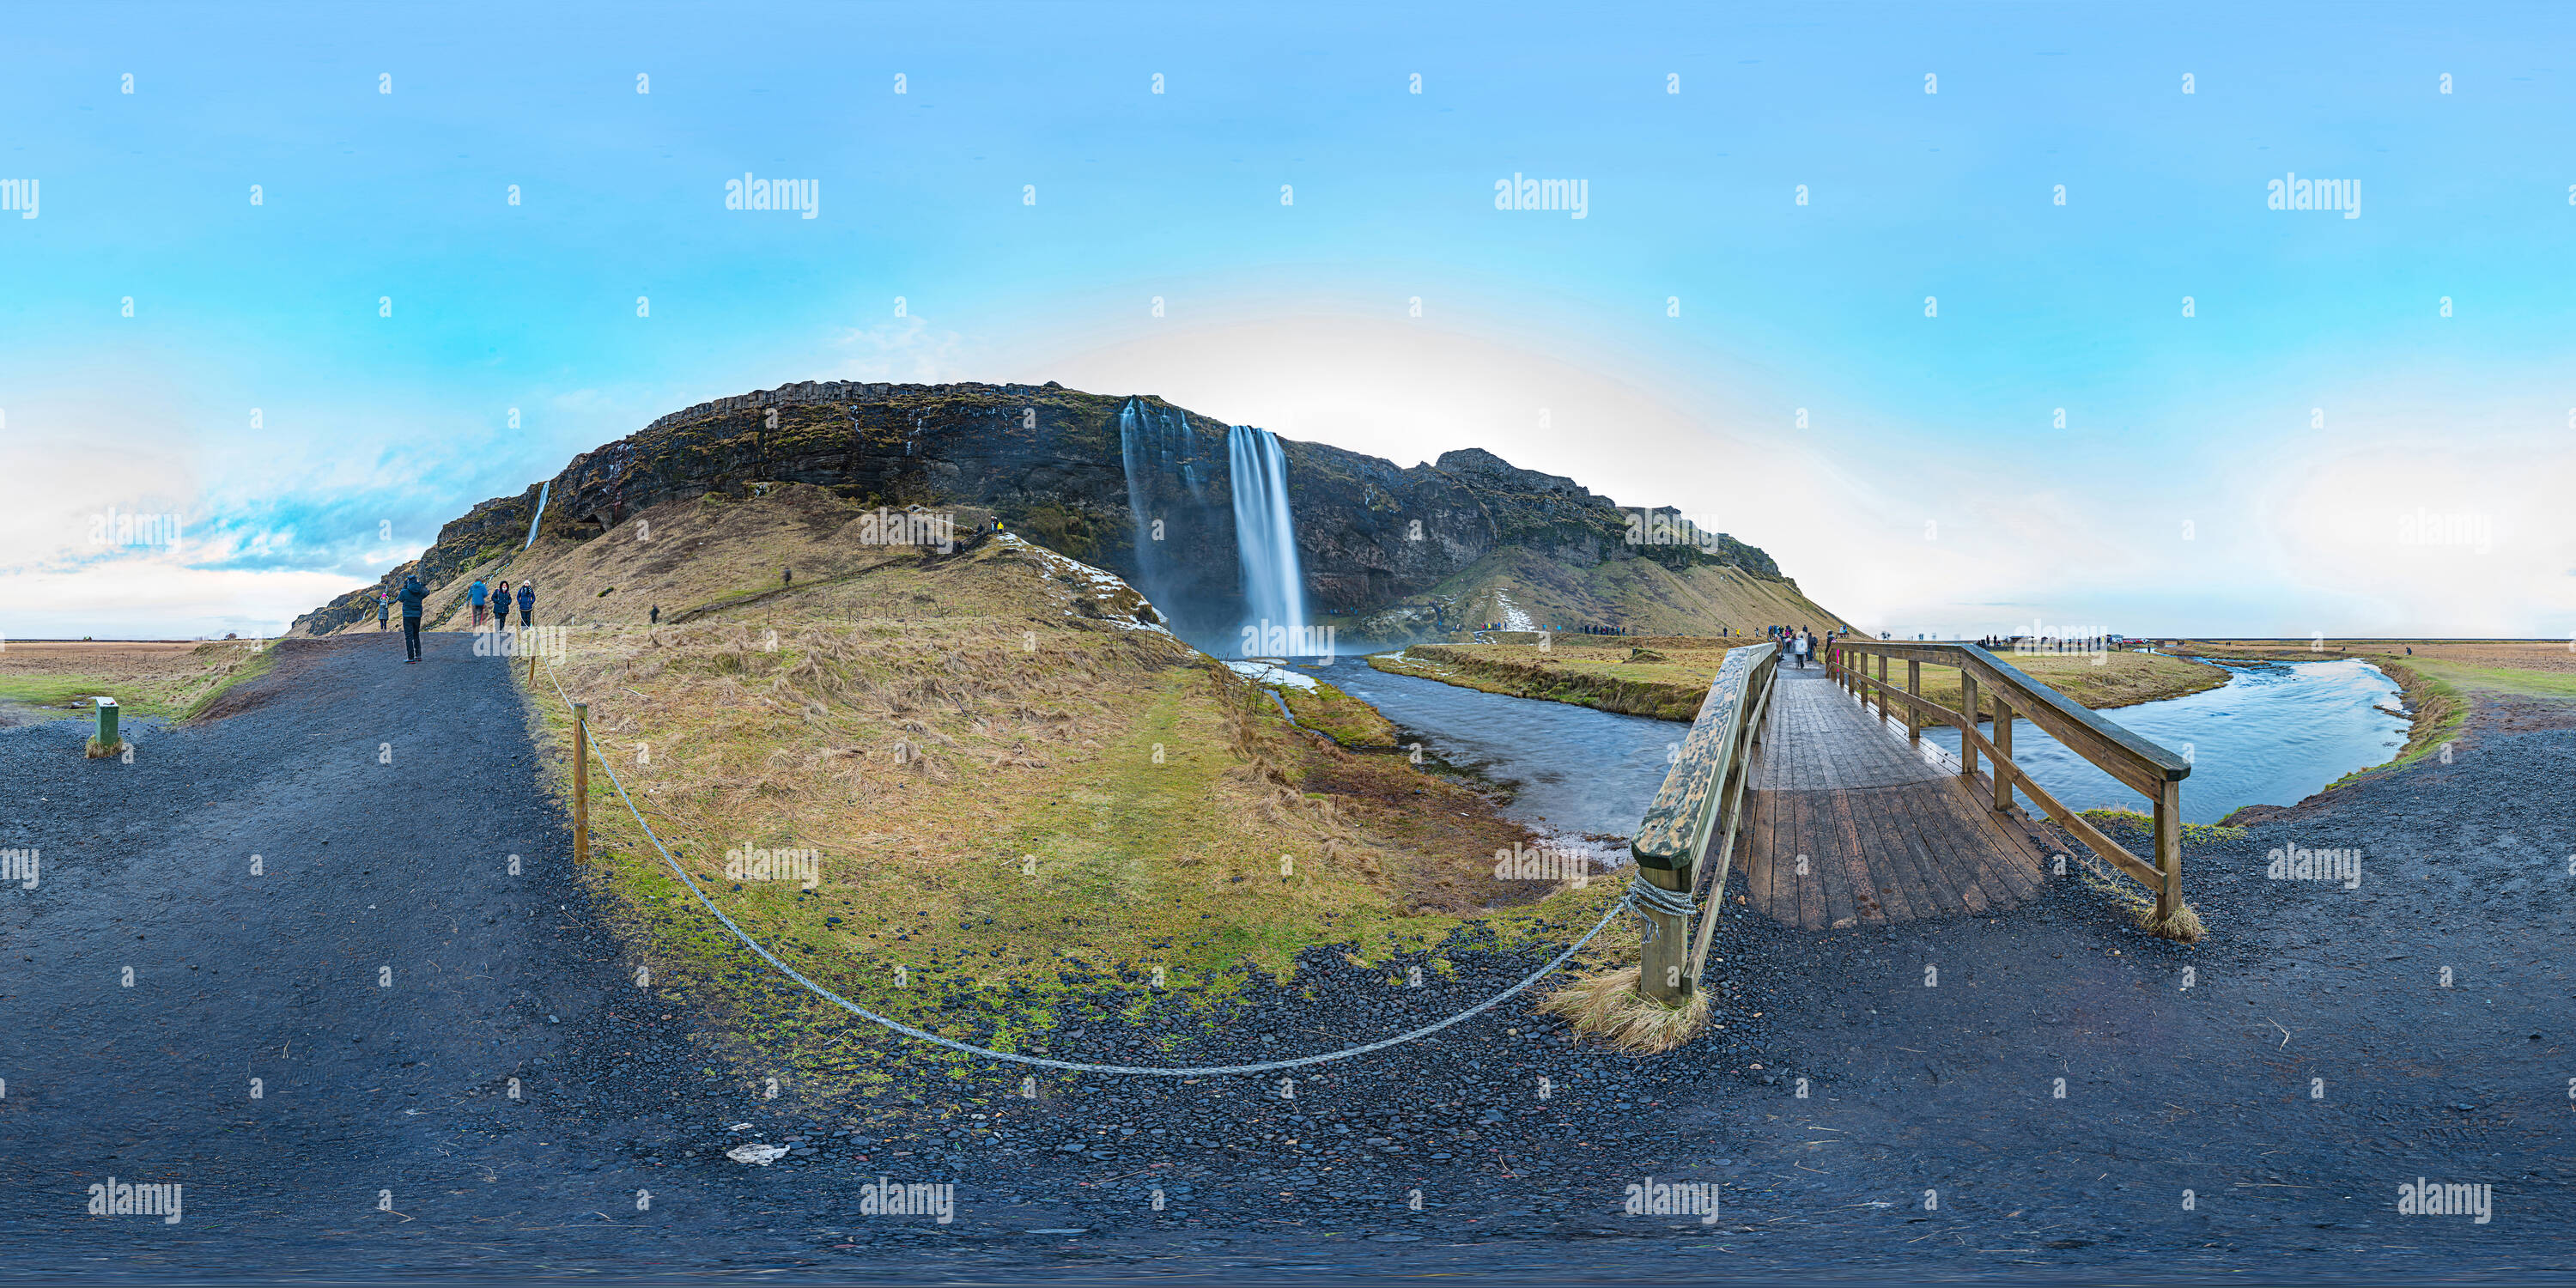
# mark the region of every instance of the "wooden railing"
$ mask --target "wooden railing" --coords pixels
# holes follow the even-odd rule
[[[1891,698],[1902,701],[1910,737],[1919,738],[1925,714],[1961,730],[1960,772],[1973,782],[1981,751],[1990,761],[1994,810],[2011,809],[2015,785],[2099,857],[2155,893],[2157,922],[2167,922],[2182,909],[2179,786],[2191,767],[2182,757],[2084,708],[1978,646],[1964,643],[1886,642],[1854,638],[1836,641],[1827,651],[1828,675],[1867,703],[1874,697],[1883,718]],[[2152,803],[2154,864],[2128,852],[2080,814],[2066,807],[2011,761],[2014,718],[2025,718],[2116,780],[2145,796]],[[1921,697],[1921,668],[1925,663],[1956,668],[1962,677],[1961,711],[1942,707]],[[1890,659],[1904,661],[1907,677],[1901,690],[1887,681]],[[1996,714],[1990,739],[1979,728],[1980,705],[1991,704]],[[1869,675],[1870,658],[1876,658],[1876,676]]]
[[[1679,1007],[1691,999],[1722,904],[1728,863],[1742,815],[1744,792],[1776,672],[1777,646],[1769,643],[1734,648],[1727,654],[1666,777],[1642,819],[1631,847],[1642,879],[1682,902],[1696,894],[1702,875],[1710,877],[1695,937],[1687,915],[1641,902],[1638,908],[1649,924],[1640,957],[1639,993],[1656,1001]]]

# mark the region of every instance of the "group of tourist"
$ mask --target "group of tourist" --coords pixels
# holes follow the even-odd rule
[[[387,630],[392,606],[398,602],[402,608],[407,664],[418,663],[422,657],[419,636],[424,600],[429,593],[416,576],[408,573],[399,592],[378,591],[379,631]],[[491,615],[491,630],[507,629],[514,595],[510,581],[501,580],[495,590],[478,577],[467,591],[474,629],[485,629],[487,608]],[[521,582],[514,593],[521,628],[529,625],[536,596],[532,582]]]
[[[1775,625],[1766,628],[1767,637],[1780,645],[1783,657],[1802,670],[1819,654],[1841,636],[1841,632],[1830,629],[1820,638],[1810,628]]]

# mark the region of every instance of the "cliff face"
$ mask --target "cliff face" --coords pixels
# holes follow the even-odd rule
[[[714,493],[744,497],[764,484],[801,481],[870,504],[979,507],[1034,541],[1120,574],[1154,600],[1184,637],[1216,647],[1229,637],[1243,612],[1226,425],[1150,397],[1105,397],[1055,386],[803,383],[705,403],[659,418],[638,434],[575,458],[547,489],[540,532],[577,541],[595,537],[659,502]],[[1326,445],[1280,440],[1310,611],[1376,637],[1473,624],[1451,581],[1499,552],[1523,551],[1578,570],[1641,559],[1678,573],[1720,567],[1789,586],[1764,552],[1714,533],[1632,542],[1639,516],[1565,478],[1518,469],[1480,449],[1457,450],[1413,469]],[[416,567],[433,586],[526,540],[538,486],[482,504],[446,527]],[[373,616],[371,585],[296,620],[296,631],[326,632]],[[1600,624],[1624,625],[1617,603],[1581,603],[1567,610]],[[398,586],[409,566],[390,571],[379,585]]]

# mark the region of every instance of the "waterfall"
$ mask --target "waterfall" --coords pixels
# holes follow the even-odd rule
[[[1247,611],[1243,634],[1243,653],[1254,656],[1284,656],[1294,652],[1326,653],[1310,639],[1293,521],[1286,489],[1284,456],[1273,433],[1247,426],[1234,426],[1228,439],[1234,515],[1243,593]]]
[[[1132,398],[1119,414],[1122,458],[1133,533],[1134,558],[1138,573],[1137,589],[1168,612],[1171,606],[1164,603],[1164,568],[1159,545],[1154,539],[1148,505],[1149,489],[1156,466],[1156,445],[1149,440],[1150,420]]]

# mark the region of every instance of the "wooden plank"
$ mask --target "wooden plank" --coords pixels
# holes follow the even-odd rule
[[[1826,893],[1823,881],[1823,868],[1806,845],[1809,810],[1807,802],[1812,793],[1782,793],[1785,820],[1788,824],[1788,837],[1782,853],[1792,862],[1792,872],[1797,880],[1801,921],[1807,930],[1823,931],[1828,925]],[[1802,855],[1809,860],[1803,865],[1798,865],[1795,860]],[[1806,872],[1795,871],[1798,866],[1805,866]]]
[[[2020,830],[2019,821],[2007,812],[1986,810],[1979,820],[1988,840],[1988,874],[2000,879],[2013,903],[2025,902],[2038,891],[2039,881],[2026,849],[2027,840],[2014,834]],[[1985,798],[1981,791],[1978,798],[1982,802]]]
[[[1986,810],[1979,796],[1978,780],[1963,776],[1952,781],[1944,805],[1953,858],[1982,896],[1986,912],[2001,912],[2019,903],[2009,883],[1993,867],[1994,843],[1985,826]]]
[[[1831,820],[1835,830],[1841,880],[1854,917],[1864,923],[1884,924],[1887,920],[1884,903],[1877,894],[1875,877],[1860,823],[1862,798],[1868,794],[1865,789],[1832,792]]]
[[[1888,906],[1891,920],[1916,920],[1939,916],[1940,908],[1915,868],[1896,790],[1880,789],[1858,793],[1867,820],[1872,872],[1880,885],[1891,888],[1881,896]]]
[[[1955,810],[1958,790],[1956,777],[1926,786],[1914,807],[1922,819],[1927,853],[1941,868],[1969,915],[1982,915],[1994,906],[1978,877],[1977,847],[1961,827]]]

